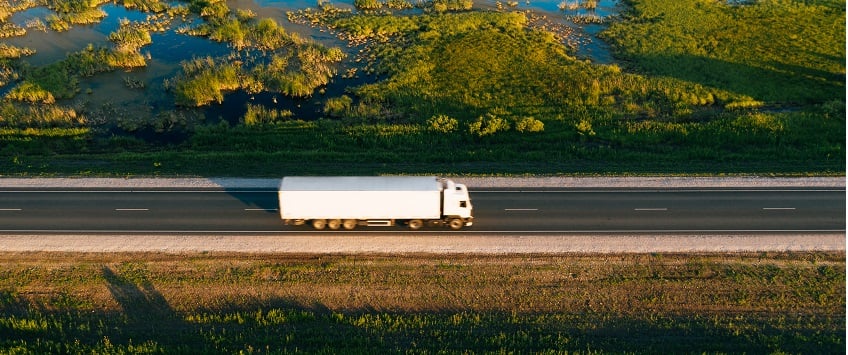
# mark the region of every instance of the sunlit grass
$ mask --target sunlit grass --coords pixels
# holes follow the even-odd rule
[[[628,2],[632,7],[624,21],[614,23],[604,36],[615,45],[618,53],[640,70],[653,75],[672,77],[747,95],[756,100],[774,104],[791,104],[818,103],[844,98],[845,54],[845,0],[793,1],[764,1],[741,5],[735,5],[725,1],[711,2],[697,1],[633,0]]]
[[[0,171],[18,174],[33,172],[72,174],[224,174],[279,175],[281,171],[307,173],[373,173],[400,172],[559,174],[717,174],[845,174],[844,50],[839,42],[844,36],[843,1],[780,1],[741,5],[695,1],[638,0],[623,4],[632,7],[604,36],[616,45],[616,55],[627,60],[605,66],[578,59],[552,33],[528,28],[524,12],[460,10],[465,2],[419,2],[413,12],[400,2],[381,2],[381,12],[358,12],[337,8],[325,1],[315,9],[290,12],[288,18],[297,23],[323,27],[365,49],[350,59],[342,48],[328,48],[302,38],[271,18],[258,19],[251,11],[229,7],[227,1],[189,1],[163,10],[161,1],[125,1],[126,6],[156,12],[156,19],[140,23],[123,22],[106,47],[91,45],[59,62],[39,67],[20,65],[26,50],[4,46],[0,68],[7,99],[19,105],[64,105],[79,98],[81,80],[116,69],[135,70],[151,58],[138,50],[150,41],[150,32],[166,30],[173,15],[186,20],[179,31],[227,43],[235,50],[227,56],[186,60],[181,71],[164,82],[179,110],[153,113],[142,110],[118,121],[116,133],[98,120],[87,121],[97,133],[87,142],[66,145],[76,150],[26,157],[32,165],[7,165],[0,159]],[[250,106],[242,117],[226,117],[232,124],[179,119],[184,111],[202,116],[201,110],[188,109],[224,102],[225,95],[233,91],[278,93],[294,98],[321,97],[321,119],[308,123],[284,110]],[[51,1],[58,17],[99,8],[103,1]],[[153,127],[155,132],[181,131],[172,145],[162,148],[155,137],[140,138],[137,132]],[[347,88],[342,95],[324,97],[326,84],[347,78],[369,83]],[[162,86],[127,81],[127,86],[150,91]],[[442,4],[458,8],[433,12]],[[14,128],[29,121],[14,118]],[[339,79],[340,64],[348,74]],[[149,161],[161,162],[154,170]]]
[[[345,352],[575,352],[579,353],[670,352],[828,353],[844,350],[845,256],[837,253],[653,255],[485,256],[336,256],[108,254],[46,254],[0,255],[0,351],[52,352],[58,349],[73,352],[248,352],[252,351]]]

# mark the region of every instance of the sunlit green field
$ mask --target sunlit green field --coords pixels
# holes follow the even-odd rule
[[[15,49],[3,60],[10,89],[0,107],[0,168],[5,175],[236,175],[423,173],[466,174],[736,174],[841,175],[845,170],[845,1],[764,1],[727,4],[713,1],[632,0],[620,16],[605,21],[610,24],[603,37],[612,44],[619,63],[603,65],[575,57],[560,37],[530,24],[524,12],[424,9],[417,14],[342,10],[329,3],[288,14],[288,20],[320,28],[358,44],[357,51],[344,53],[288,34],[282,25],[218,2],[191,1],[177,8],[146,6],[168,18],[200,16],[202,25],[180,31],[231,45],[234,54],[220,58],[204,57],[183,63],[181,72],[163,83],[177,109],[145,111],[73,106],[77,83],[105,71],[134,69],[138,48],[147,42],[149,27],[128,24],[112,35],[113,48],[91,48],[45,67],[18,67]],[[277,93],[294,97],[318,95],[324,101],[321,120],[304,120],[288,111],[249,104],[243,117],[210,123],[198,111],[223,100],[223,95],[234,90]],[[338,95],[323,95],[321,86],[341,75],[373,78]],[[332,65],[348,56],[356,56],[355,66],[340,74]],[[252,53],[264,53],[262,59],[249,59]]]
[[[845,350],[845,258],[839,253],[656,255],[396,256],[273,255],[63,254],[0,254],[0,353],[463,353],[470,352],[572,353],[839,353]]]

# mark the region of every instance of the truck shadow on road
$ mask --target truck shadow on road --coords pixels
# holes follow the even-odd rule
[[[242,202],[245,208],[265,211],[269,213],[276,214],[279,206],[277,194],[279,179],[251,179],[246,182],[237,182],[230,178],[212,178],[209,180],[218,185],[225,192],[230,196]]]

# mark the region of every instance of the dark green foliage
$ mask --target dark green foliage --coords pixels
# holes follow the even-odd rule
[[[574,58],[554,34],[529,28],[526,14],[473,11],[456,13],[431,11],[399,11],[392,15],[341,10],[323,1],[317,9],[288,15],[301,23],[327,26],[344,38],[365,44],[366,50],[345,65],[360,65],[350,70],[351,76],[376,75],[369,84],[346,88],[344,95],[322,98],[325,119],[307,123],[276,109],[250,108],[239,125],[186,126],[185,140],[164,148],[134,138],[89,136],[89,140],[56,138],[61,144],[48,143],[55,132],[37,132],[66,126],[61,119],[6,119],[7,126],[23,130],[26,123],[37,127],[26,133],[0,137],[0,149],[28,151],[27,165],[0,160],[0,171],[12,174],[52,173],[121,174],[150,174],[150,161],[162,162],[156,173],[205,175],[305,173],[376,173],[393,172],[577,174],[716,174],[845,174],[844,29],[844,1],[767,1],[743,4],[695,0],[632,0],[623,5],[632,7],[604,35],[615,45],[620,64],[600,65]],[[274,92],[294,97],[310,96],[334,79],[344,51],[309,43],[270,19],[258,19],[249,11],[229,9],[223,0],[191,0],[187,7],[205,19],[188,31],[229,43],[238,50],[229,56],[185,62],[183,72],[166,81],[178,104],[193,107],[221,101],[227,91]],[[112,35],[117,50],[90,46],[60,62],[37,68],[15,65],[11,58],[0,62],[2,72],[11,99],[38,102],[71,98],[79,91],[79,79],[119,67],[128,69],[145,63],[138,50],[119,51],[146,43],[143,30],[122,28]],[[154,113],[119,125],[134,128]],[[92,3],[73,2],[68,8],[91,8]],[[61,146],[75,148],[65,152],[55,150]]]
[[[783,0],[758,2],[746,5],[735,5],[722,1],[703,1],[629,0],[631,8],[624,20],[613,24],[604,36],[616,46],[618,53],[640,70],[655,75],[676,78],[745,95],[761,102],[791,104],[818,103],[844,97],[845,19],[844,1],[825,0],[805,1]]]

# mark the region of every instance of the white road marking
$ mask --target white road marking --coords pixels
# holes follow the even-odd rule
[[[149,209],[145,208],[116,208],[115,211],[149,211]]]
[[[665,208],[635,208],[634,211],[666,211],[669,209]]]
[[[20,208],[4,208],[0,209],[0,211],[22,211],[22,209]]]

